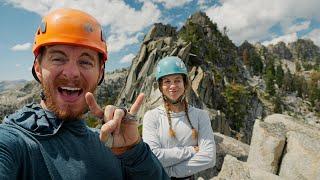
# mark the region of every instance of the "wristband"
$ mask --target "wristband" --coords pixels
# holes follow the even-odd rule
[[[132,144],[127,146],[119,147],[112,147],[111,149],[114,154],[118,155],[122,154],[136,146],[141,140],[140,135],[138,139],[138,140]]]

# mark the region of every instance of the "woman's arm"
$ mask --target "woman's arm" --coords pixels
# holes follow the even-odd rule
[[[153,152],[160,161],[164,168],[165,167],[166,167],[174,165],[188,159],[193,156],[195,152],[192,146],[185,147],[181,147],[165,148],[161,146],[159,135],[159,124],[160,119],[159,114],[155,111],[148,111],[145,115],[143,119],[143,139],[150,147]]]
[[[173,166],[166,168],[167,173],[172,176],[177,177],[184,177],[189,176],[206,169],[210,168],[214,166],[216,162],[216,150],[213,133],[211,126],[211,123],[208,115],[206,111],[205,111],[200,110],[203,112],[199,112],[195,111],[199,114],[199,116],[198,143],[199,147],[199,152],[198,152],[192,157]]]

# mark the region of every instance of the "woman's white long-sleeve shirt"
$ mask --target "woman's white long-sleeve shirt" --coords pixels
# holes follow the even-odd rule
[[[203,110],[189,106],[189,115],[191,123],[198,133],[198,138],[193,140],[191,127],[188,122],[185,112],[171,113],[172,128],[175,131],[176,137],[169,137],[169,121],[165,110],[163,106],[160,106],[147,112],[146,113],[143,119],[143,139],[150,147],[153,152],[158,158],[170,177],[184,177],[192,175],[196,173],[214,166],[216,161],[216,150],[213,133],[209,117],[207,112]],[[195,152],[193,146],[199,146],[199,152]]]

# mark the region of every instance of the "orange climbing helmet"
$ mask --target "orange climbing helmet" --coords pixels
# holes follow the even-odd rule
[[[82,46],[90,48],[99,52],[103,55],[104,63],[107,59],[107,48],[104,33],[101,26],[95,18],[88,14],[82,11],[68,8],[62,8],[54,11],[43,17],[42,22],[37,31],[35,35],[35,38],[33,46],[33,52],[36,58],[39,53],[40,48],[47,45],[62,44],[66,44]]]
[[[64,44],[70,45],[74,45],[86,47],[97,51],[102,54],[103,62],[105,63],[107,59],[107,49],[105,37],[102,27],[96,19],[90,15],[82,11],[74,9],[66,8],[62,8],[54,11],[43,17],[42,22],[36,32],[33,47],[33,51],[35,58],[39,55],[41,47],[49,45]],[[32,73],[35,78],[39,83],[39,80],[35,72],[33,66]],[[100,80],[99,84],[102,82]]]

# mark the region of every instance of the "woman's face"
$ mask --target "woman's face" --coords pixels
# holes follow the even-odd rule
[[[164,95],[170,99],[175,101],[176,100],[182,95],[183,95],[185,91],[185,87],[183,77],[181,74],[172,74],[174,75],[169,75],[162,78],[161,86],[162,92]]]

